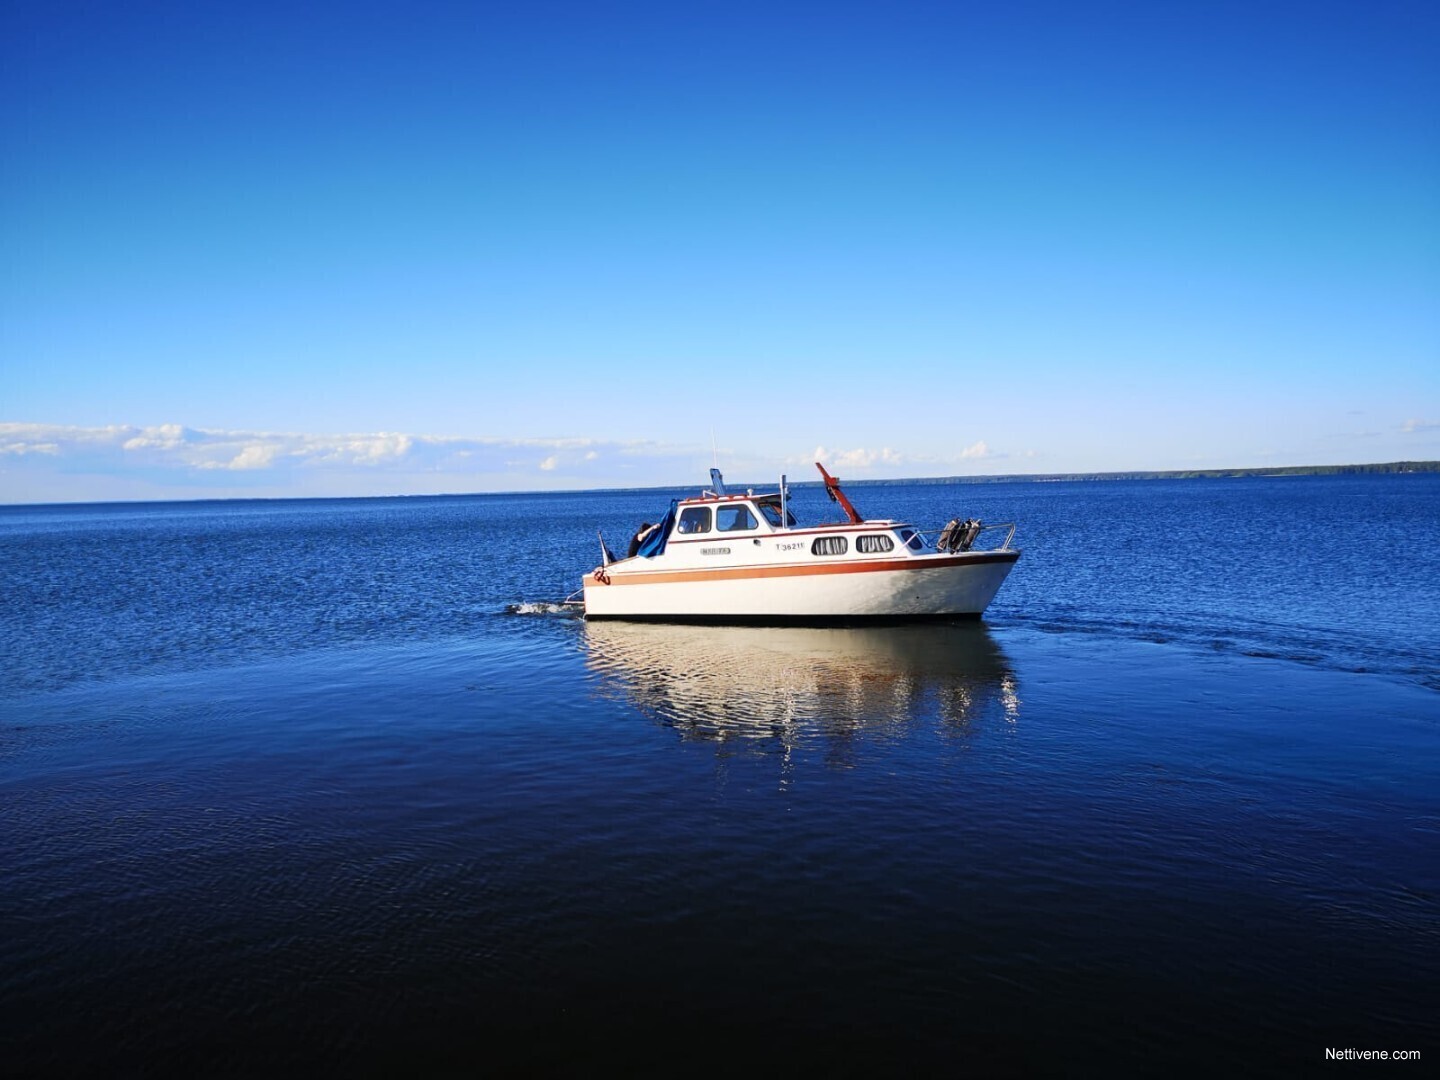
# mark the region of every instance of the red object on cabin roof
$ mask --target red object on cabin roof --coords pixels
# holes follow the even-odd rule
[[[837,501],[845,511],[851,523],[856,524],[862,524],[864,520],[840,488],[838,479],[831,476],[820,463],[816,462],[816,466],[824,479],[826,490],[832,501]]]

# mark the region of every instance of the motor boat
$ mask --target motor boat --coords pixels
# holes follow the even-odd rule
[[[582,601],[585,618],[667,622],[798,624],[901,622],[929,619],[980,618],[1021,554],[1012,546],[1015,524],[986,525],[976,520],[954,520],[931,535],[903,521],[863,518],[832,476],[817,462],[828,495],[844,512],[846,521],[802,526],[794,517],[784,476],[775,492],[728,492],[719,469],[711,469],[711,487],[694,497],[674,500],[659,523],[637,537],[627,558],[614,558],[601,540],[602,563],[582,578]],[[997,546],[984,548],[980,537],[1006,530]]]

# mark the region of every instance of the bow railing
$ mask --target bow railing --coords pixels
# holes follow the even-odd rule
[[[962,550],[987,550],[1006,551],[1011,550],[1011,545],[1016,529],[1016,523],[1012,522],[990,524],[978,523],[975,536],[970,544]],[[939,541],[950,523],[932,528],[925,527],[917,528],[916,532],[927,548],[936,549]],[[1004,539],[999,545],[992,548],[979,548],[979,537],[986,533],[992,533],[1000,530],[1007,530]]]

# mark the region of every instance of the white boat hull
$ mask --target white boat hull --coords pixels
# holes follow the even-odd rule
[[[657,571],[636,568],[644,560],[627,560],[589,574],[584,579],[585,614],[590,619],[775,623],[901,621],[929,618],[979,617],[991,601],[1019,556],[1017,550],[1004,550],[888,559]]]

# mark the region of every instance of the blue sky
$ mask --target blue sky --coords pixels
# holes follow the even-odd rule
[[[3,7],[0,119],[0,502],[518,490],[699,483],[716,447],[726,472],[747,478],[806,473],[818,452],[849,477],[1257,466],[1440,458],[1440,8],[1433,3],[695,4],[86,4],[13,0]]]

